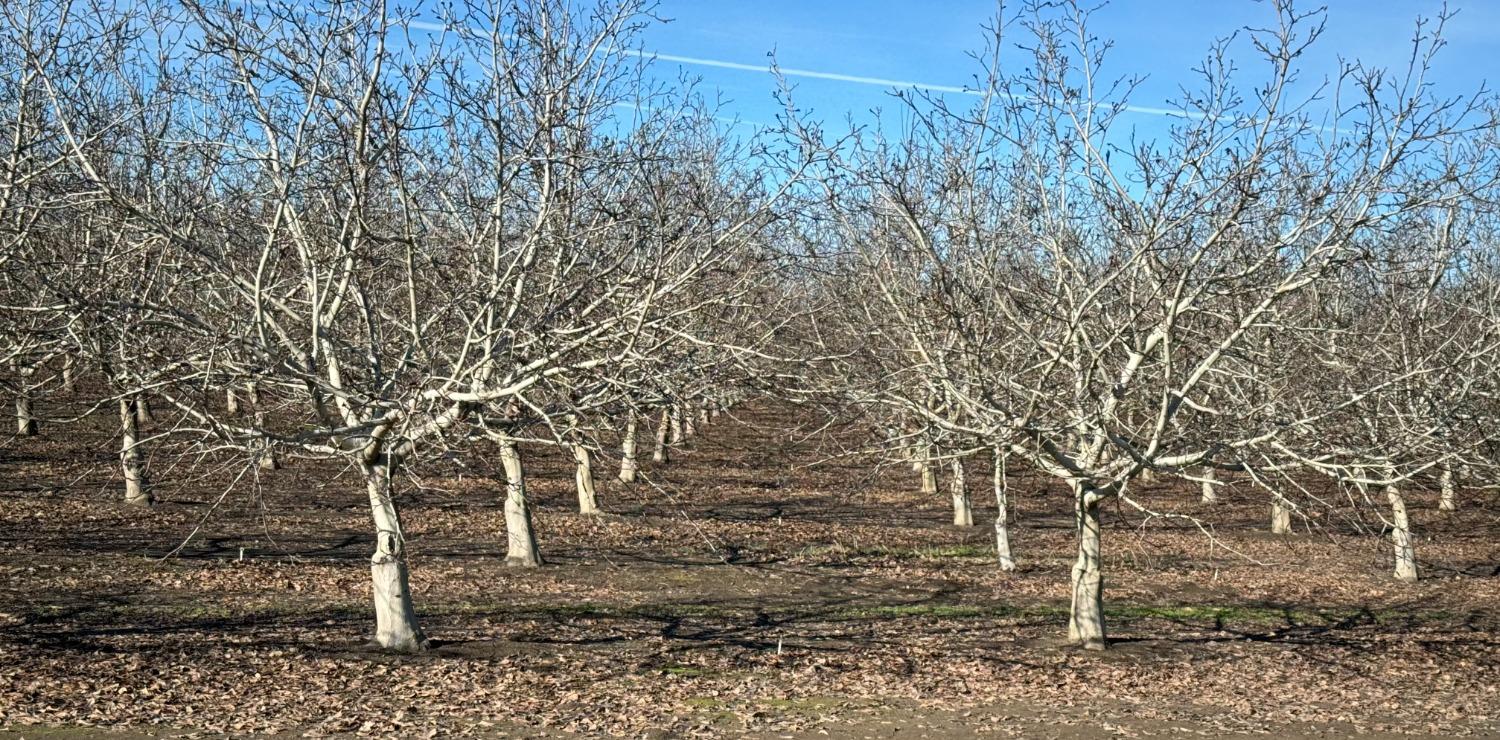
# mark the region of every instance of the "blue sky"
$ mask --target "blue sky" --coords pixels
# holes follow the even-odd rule
[[[984,0],[663,0],[657,12],[672,22],[652,26],[642,39],[645,49],[661,54],[760,66],[773,49],[782,68],[953,86],[970,85],[977,66],[965,53],[982,45],[980,26],[993,15],[995,5]],[[1195,82],[1192,71],[1214,40],[1248,25],[1264,25],[1273,19],[1269,5],[1248,0],[1116,0],[1094,14],[1094,34],[1116,41],[1105,72],[1147,76],[1146,82],[1131,99],[1138,106],[1162,106],[1181,86]],[[1434,0],[1328,0],[1327,32],[1302,65],[1308,85],[1337,73],[1339,56],[1384,66],[1404,64],[1417,15],[1434,16],[1442,6]],[[1472,90],[1493,76],[1500,53],[1500,0],[1457,0],[1449,6],[1459,11],[1447,29],[1448,44],[1435,71],[1440,90],[1448,94]],[[668,79],[683,71],[702,78],[703,90],[723,95],[725,114],[753,122],[771,121],[776,113],[772,79],[764,73],[658,59],[657,74]],[[884,86],[794,76],[797,105],[832,123],[850,115],[867,123],[869,108],[897,109]],[[1148,134],[1166,122],[1148,114],[1133,114],[1129,124]],[[1259,70],[1244,43],[1237,46],[1237,61],[1247,73]],[[1007,48],[1008,59],[1020,60],[1019,53]]]

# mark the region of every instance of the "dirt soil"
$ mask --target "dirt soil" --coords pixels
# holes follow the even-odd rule
[[[953,528],[945,495],[923,498],[909,469],[849,457],[826,462],[827,445],[790,431],[800,414],[782,406],[754,405],[703,429],[665,467],[644,463],[647,481],[625,487],[599,461],[602,518],[580,517],[564,456],[538,447],[527,462],[545,568],[505,568],[501,487],[495,466],[448,464],[421,471],[402,494],[417,607],[434,648],[418,656],[384,655],[363,645],[373,629],[367,561],[372,537],[360,480],[332,462],[292,459],[278,472],[157,452],[150,461],[162,503],[148,511],[123,505],[109,413],[0,446],[0,737],[376,736],[881,738],[1195,736],[1500,736],[1500,496],[1464,490],[1458,513],[1439,513],[1432,491],[1410,491],[1424,581],[1395,583],[1377,521],[1330,512],[1301,521],[1297,536],[1271,537],[1265,498],[1245,485],[1226,485],[1220,505],[1202,506],[1190,484],[1165,479],[1135,492],[1156,504],[1211,521],[1215,539],[1188,523],[1112,509],[1105,541],[1110,651],[1086,652],[1063,644],[1073,539],[1066,492],[1052,481],[1024,474],[1013,479],[1015,574],[994,565],[988,469],[979,461],[969,470],[979,527]]]

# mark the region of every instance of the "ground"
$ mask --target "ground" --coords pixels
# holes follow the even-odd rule
[[[1500,502],[1492,492],[1465,491],[1456,514],[1438,513],[1432,492],[1410,492],[1425,580],[1397,584],[1375,521],[1321,514],[1292,537],[1270,536],[1265,498],[1244,485],[1226,487],[1220,506],[1201,506],[1189,484],[1163,479],[1139,494],[1213,523],[1215,540],[1187,524],[1110,510],[1105,543],[1110,651],[1082,651],[1063,644],[1073,539],[1065,494],[1042,477],[1015,476],[1012,539],[1020,570],[1004,574],[994,565],[987,469],[977,461],[970,474],[980,527],[953,528],[945,496],[922,497],[910,469],[852,457],[827,461],[829,446],[794,432],[797,409],[755,403],[709,425],[665,466],[646,465],[647,482],[625,487],[600,463],[602,518],[579,517],[564,456],[534,448],[527,462],[545,568],[505,568],[501,488],[491,466],[426,469],[403,499],[417,607],[434,648],[418,656],[388,656],[364,646],[373,628],[367,563],[372,539],[360,481],[328,462],[294,459],[270,473],[157,454],[150,460],[162,503],[147,511],[122,504],[107,413],[0,447],[0,738],[327,735],[534,737],[994,737],[1500,735]]]

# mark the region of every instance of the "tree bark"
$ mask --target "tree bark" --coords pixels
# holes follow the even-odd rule
[[[938,489],[937,482],[937,477],[935,466],[929,462],[923,462],[921,469],[921,493],[924,495],[935,495]]]
[[[597,503],[597,497],[590,450],[584,444],[573,444],[572,450],[575,461],[575,485],[577,490],[580,514],[589,515],[596,515],[600,513]]]
[[[533,530],[531,514],[527,500],[522,459],[518,448],[512,440],[500,442],[500,455],[506,478],[506,492],[505,511],[507,542],[507,553],[506,564],[510,566],[529,567],[540,566],[544,562],[538,550]]]
[[[622,456],[618,479],[624,483],[633,483],[636,479],[638,472],[638,463],[636,457],[638,419],[634,409],[629,411],[622,442]]]
[[[1201,475],[1202,479],[1201,486],[1201,496],[1200,501],[1204,504],[1213,504],[1218,502],[1216,474],[1213,468],[1204,468]]]
[[[154,502],[145,474],[137,423],[138,415],[135,408],[135,399],[131,397],[122,397],[119,401],[119,412],[122,430],[121,462],[125,483],[125,500],[128,505],[149,506]]]
[[[367,463],[363,465],[376,535],[375,550],[371,558],[372,590],[376,614],[375,643],[386,650],[409,653],[423,650],[429,645],[416,618],[409,582],[409,576],[399,515],[393,496],[391,470],[388,463]]]
[[[1016,566],[1012,556],[1008,534],[1008,495],[1005,471],[1005,459],[998,447],[995,451],[995,463],[993,480],[995,497],[998,511],[994,524],[998,564],[1001,570],[1007,572],[1015,570]]]
[[[1456,487],[1453,470],[1450,465],[1444,463],[1440,475],[1440,490],[1439,511],[1453,511],[1457,510],[1456,495]]]
[[[247,397],[253,408],[256,429],[266,430],[267,416],[256,383],[248,383]],[[260,466],[263,470],[273,471],[279,469],[280,465],[275,455],[275,449],[268,443],[261,451],[259,462]]]
[[[1072,596],[1068,636],[1072,643],[1093,650],[1102,650],[1107,645],[1104,625],[1102,563],[1101,557],[1102,533],[1100,514],[1101,497],[1089,486],[1080,482],[1073,482],[1078,542],[1078,555],[1072,570]]]
[[[135,406],[136,420],[138,424],[147,424],[153,422],[154,416],[151,410],[149,402],[149,397],[143,394],[137,394],[135,397]]]
[[[953,522],[954,526],[969,527],[974,525],[971,500],[967,489],[964,469],[961,459],[954,458],[951,463],[951,470],[950,491],[952,499],[953,515]]]
[[[15,407],[17,426],[17,434],[21,436],[36,436],[38,432],[38,423],[33,413],[32,399],[22,390],[15,396]]]
[[[1414,582],[1418,580],[1418,572],[1407,509],[1404,499],[1396,485],[1390,484],[1385,487],[1387,498],[1391,508],[1393,529],[1391,535],[1395,558],[1395,569],[1394,574],[1397,579],[1406,582]],[[1389,478],[1394,473],[1387,473]]]
[[[652,458],[654,463],[665,463],[669,461],[669,448],[668,439],[670,424],[670,408],[664,408],[656,432],[656,443]]]
[[[1273,499],[1271,507],[1271,530],[1273,534],[1283,535],[1292,533],[1291,514],[1291,508],[1281,496],[1277,495]]]
[[[76,392],[76,359],[74,355],[70,353],[65,356],[62,371],[62,390],[66,393],[70,394]]]
[[[681,411],[684,437],[691,438],[697,434],[697,427],[694,414],[691,406],[684,406]]]
[[[672,404],[668,410],[668,416],[670,420],[670,444],[675,447],[681,445],[684,439],[685,431],[684,429],[682,407],[678,404]]]
[[[235,391],[232,387],[225,390],[225,405],[226,413],[231,416],[238,416],[241,410],[239,401]]]

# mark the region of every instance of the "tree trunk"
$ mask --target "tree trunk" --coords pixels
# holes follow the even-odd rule
[[[262,430],[266,429],[266,413],[261,402],[261,398],[255,384],[251,383],[248,388],[247,396],[254,409],[255,428]],[[259,462],[260,466],[263,470],[273,471],[280,468],[279,462],[275,456],[275,449],[268,443],[261,451]]]
[[[1399,581],[1414,582],[1418,580],[1418,573],[1407,510],[1404,499],[1396,485],[1390,484],[1385,487],[1387,498],[1391,508],[1393,530],[1391,534],[1395,557],[1395,576]],[[1388,478],[1395,473],[1387,473]]]
[[[404,539],[393,494],[390,468],[388,464],[366,463],[364,467],[373,520],[377,533],[375,550],[371,558],[372,589],[376,615],[375,643],[386,650],[409,653],[423,650],[429,645],[416,618],[409,582],[408,566],[405,558]]]
[[[929,462],[923,462],[921,469],[921,493],[924,495],[935,495],[938,489],[937,484],[937,476],[935,468],[933,464]]]
[[[1200,503],[1207,504],[1213,504],[1218,502],[1216,474],[1213,468],[1206,468],[1202,470],[1201,495]]]
[[[1440,475],[1440,490],[1439,511],[1453,511],[1457,510],[1456,497],[1456,486],[1452,467],[1444,463]]]
[[[148,424],[154,421],[154,416],[151,410],[149,402],[149,397],[143,394],[137,394],[135,397],[135,406],[136,420],[138,424]]]
[[[1015,570],[1016,565],[1012,556],[1008,535],[1008,494],[1006,482],[1004,457],[998,448],[995,450],[994,491],[998,510],[994,525],[998,563],[1001,570],[1007,572]]]
[[[636,479],[638,472],[638,465],[636,457],[636,443],[638,421],[635,411],[631,410],[628,415],[622,442],[622,457],[618,479],[624,483],[633,483]]]
[[[232,387],[225,390],[225,405],[226,413],[231,416],[238,416],[241,410],[239,401],[235,391]]]
[[[1102,536],[1100,514],[1101,499],[1091,487],[1079,482],[1073,482],[1078,542],[1078,556],[1072,571],[1072,597],[1068,635],[1071,642],[1093,651],[1106,648],[1106,639],[1103,610],[1103,587],[1101,554]]]
[[[1291,508],[1281,496],[1277,495],[1273,499],[1271,509],[1271,530],[1273,534],[1284,535],[1292,533],[1291,514]]]
[[[38,423],[33,413],[32,400],[23,390],[15,397],[15,406],[17,426],[17,434],[21,436],[36,436],[38,432]]]
[[[705,403],[700,405],[698,408],[698,418],[700,426],[707,426],[711,420],[709,405]]]
[[[670,408],[664,408],[656,432],[656,443],[652,458],[655,463],[667,463],[670,457],[668,439],[670,423]]]
[[[584,444],[573,444],[572,449],[575,461],[575,484],[578,496],[580,514],[589,515],[599,515],[591,455],[589,450]]]
[[[670,444],[675,447],[681,445],[684,439],[685,433],[682,408],[679,404],[674,404],[668,408],[668,414],[670,421]]]
[[[697,435],[697,425],[695,419],[695,414],[690,406],[687,406],[682,409],[682,419],[684,436],[689,438]]]
[[[951,463],[951,470],[950,491],[952,499],[953,515],[953,522],[954,526],[969,527],[974,526],[971,500],[967,489],[964,469],[961,459],[954,458]]]
[[[66,393],[70,394],[76,392],[76,360],[74,355],[70,353],[65,356],[62,371],[62,390]]]
[[[122,397],[119,401],[119,412],[122,429],[121,464],[125,481],[125,500],[128,505],[151,506],[153,500],[145,474],[137,423],[138,415],[135,408],[135,399],[131,397]]]
[[[506,491],[505,512],[508,547],[506,565],[530,567],[543,565],[543,561],[538,550],[532,526],[531,514],[527,500],[522,459],[518,448],[513,441],[507,440],[500,444],[500,455],[506,478]]]

